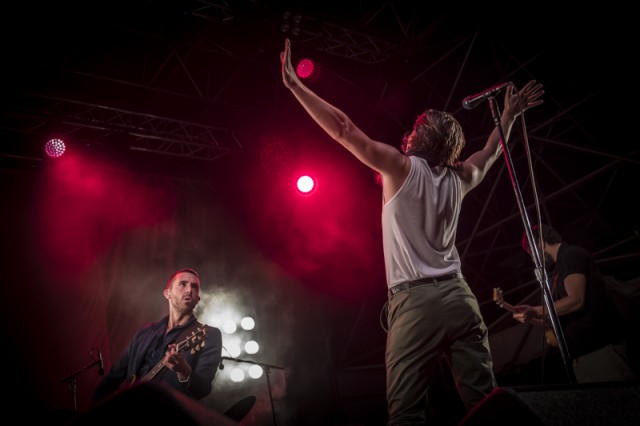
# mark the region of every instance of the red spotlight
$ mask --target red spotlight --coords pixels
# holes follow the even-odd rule
[[[57,158],[63,155],[65,151],[65,146],[64,142],[60,139],[55,138],[48,141],[45,146],[45,151],[48,156],[53,158]]]
[[[302,175],[304,176],[299,177],[297,181],[297,188],[299,192],[306,195],[311,193],[314,189],[315,187],[315,183],[314,179],[307,175]]]
[[[301,78],[304,79],[309,78],[312,74],[314,70],[314,64],[311,60],[307,59],[302,59],[298,64],[296,68],[297,75]]]

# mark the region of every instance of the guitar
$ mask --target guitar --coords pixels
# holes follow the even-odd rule
[[[493,288],[493,301],[500,307],[512,313],[518,313],[514,306],[504,301],[503,295],[503,291],[499,288]],[[546,340],[549,345],[553,347],[558,348],[559,346],[556,335],[552,328],[546,326],[545,330],[545,334]],[[544,324],[542,320],[535,318],[531,318],[529,322],[539,326],[541,326]]]
[[[204,340],[206,336],[206,324],[199,327],[176,345],[176,349],[179,353],[187,350],[191,350],[191,353],[194,354],[205,346]],[[162,360],[157,364],[147,373],[143,377],[139,379],[134,375],[129,380],[129,385],[140,382],[147,382],[152,380],[162,371],[166,368]]]

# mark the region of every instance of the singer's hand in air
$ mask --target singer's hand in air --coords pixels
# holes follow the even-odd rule
[[[505,113],[511,114],[514,118],[518,116],[529,108],[542,104],[544,102],[541,98],[544,92],[542,83],[538,83],[534,80],[530,80],[519,92],[513,84],[506,90],[504,104]]]
[[[282,65],[282,76],[285,87],[292,88],[299,85],[300,81],[294,68],[291,62],[291,47],[290,40],[286,38],[285,43],[285,48],[283,52],[281,52],[280,57]]]

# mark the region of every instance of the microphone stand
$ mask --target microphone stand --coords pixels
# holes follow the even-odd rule
[[[528,241],[532,253],[535,253],[534,260],[536,267],[535,273],[543,292],[546,309],[549,315],[552,328],[556,336],[567,376],[571,384],[576,384],[576,379],[571,362],[571,359],[565,339],[552,298],[547,274],[542,264],[542,257],[538,245],[533,243],[535,240],[530,222],[525,208],[524,207],[523,197],[515,174],[509,149],[507,145],[504,133],[500,120],[500,115],[495,97],[493,96],[489,98],[490,107],[494,122],[500,134],[500,142],[504,153],[509,174],[515,194]]]
[[[98,359],[70,374],[60,381],[63,382],[67,382],[69,386],[70,390],[72,394],[73,404],[73,412],[77,414],[77,381],[76,377],[83,372],[88,369],[92,367],[100,364],[100,360]]]
[[[258,365],[266,369],[266,376],[269,396],[272,413],[273,425],[276,426],[277,423],[275,413],[271,386],[269,374],[271,369],[277,369],[284,370],[284,368],[282,367],[272,365],[248,360],[236,359],[238,358],[224,357],[224,356],[220,359],[232,361],[240,363],[245,363]]]

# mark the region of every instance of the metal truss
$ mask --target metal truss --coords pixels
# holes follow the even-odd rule
[[[223,23],[235,19],[229,8],[228,2],[224,0],[217,1],[201,0],[194,0],[195,5],[190,12],[193,16],[211,21],[217,23]]]
[[[375,64],[387,61],[396,48],[395,44],[366,34],[323,21],[320,25],[321,31],[317,32],[302,30],[302,34],[306,37],[304,41],[309,41],[320,40],[320,45],[315,49],[328,54],[345,58],[355,62],[367,64]]]
[[[137,142],[129,146],[130,149],[169,155],[210,161],[218,159],[229,151],[222,141],[234,137],[231,130],[174,119],[161,117],[109,107],[56,98],[56,113],[62,123],[86,128],[97,129],[126,134],[134,137]]]

